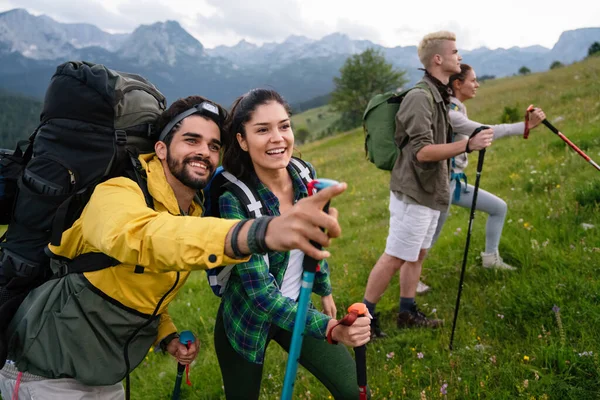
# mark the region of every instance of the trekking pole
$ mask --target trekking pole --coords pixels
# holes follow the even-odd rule
[[[190,365],[184,365],[178,362],[177,369],[177,375],[174,388],[172,395],[172,400],[179,400],[180,396],[181,385],[184,369],[186,372],[186,383],[188,386],[192,386],[189,376],[189,371]],[[186,345],[189,350],[190,345],[195,342],[195,338],[192,332],[188,330],[181,332],[179,339],[180,343]]]
[[[359,400],[367,400],[367,381],[366,358],[366,345],[362,345],[354,348],[357,376],[357,381],[359,388]],[[367,306],[363,303],[353,303],[348,309],[348,315],[355,315],[354,320],[359,317],[364,317],[367,313]],[[348,325],[352,325],[353,321]]]
[[[562,133],[546,119],[541,122],[566,143],[583,158],[593,166],[600,172],[600,166],[595,162],[585,153],[572,142]],[[532,104],[527,109],[527,115],[532,111],[536,109]],[[524,136],[525,140],[528,136]]]
[[[459,309],[464,280],[471,235],[473,221],[475,213],[477,196],[478,192],[481,174],[486,150],[482,148],[479,152],[476,177],[471,208],[466,242],[463,259],[456,302],[451,335],[449,349],[453,351],[453,342]],[[473,137],[481,131],[490,127],[485,126],[481,126],[475,130],[471,137]]]
[[[318,261],[306,255],[305,254],[303,262],[303,271],[301,288],[298,300],[298,309],[297,309],[287,363],[281,398],[283,400],[291,400],[292,398],[300,353],[306,324],[306,318],[314,281],[315,274],[318,269]],[[311,181],[308,185],[308,192],[309,196],[327,187],[336,185],[338,182],[327,179],[319,179]],[[323,210],[328,213],[329,205],[329,201],[325,206]],[[322,247],[311,240],[311,244],[318,248]]]

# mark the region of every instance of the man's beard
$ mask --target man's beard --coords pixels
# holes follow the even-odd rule
[[[167,152],[167,161],[169,169],[172,175],[185,185],[196,190],[203,189],[211,179],[214,172],[214,168],[209,158],[205,158],[197,156],[195,157],[189,157],[180,162],[170,156],[169,152]],[[207,168],[208,176],[205,178],[196,177],[189,169],[189,162],[202,162],[206,164]]]

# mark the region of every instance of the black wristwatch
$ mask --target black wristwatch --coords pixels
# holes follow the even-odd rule
[[[180,335],[176,332],[173,332],[160,341],[159,345],[161,349],[163,352],[167,352],[167,348],[170,342],[174,339],[179,338]]]

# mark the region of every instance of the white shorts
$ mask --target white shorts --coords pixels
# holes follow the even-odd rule
[[[395,194],[390,191],[390,202],[389,206],[390,214],[389,232],[386,243],[385,253],[400,259],[411,262],[417,261],[421,249],[427,249],[431,247],[433,236],[435,232],[440,212],[431,208],[417,204],[407,203],[397,198]]]

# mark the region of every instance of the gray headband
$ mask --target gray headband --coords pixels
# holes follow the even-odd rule
[[[205,101],[201,103],[196,105],[191,108],[175,116],[165,127],[161,132],[158,139],[159,141],[163,141],[165,137],[169,134],[173,127],[184,119],[191,115],[196,114],[200,114],[205,115],[207,111],[210,114],[216,118],[212,119],[220,126],[219,122],[221,118],[218,107],[212,103]]]

